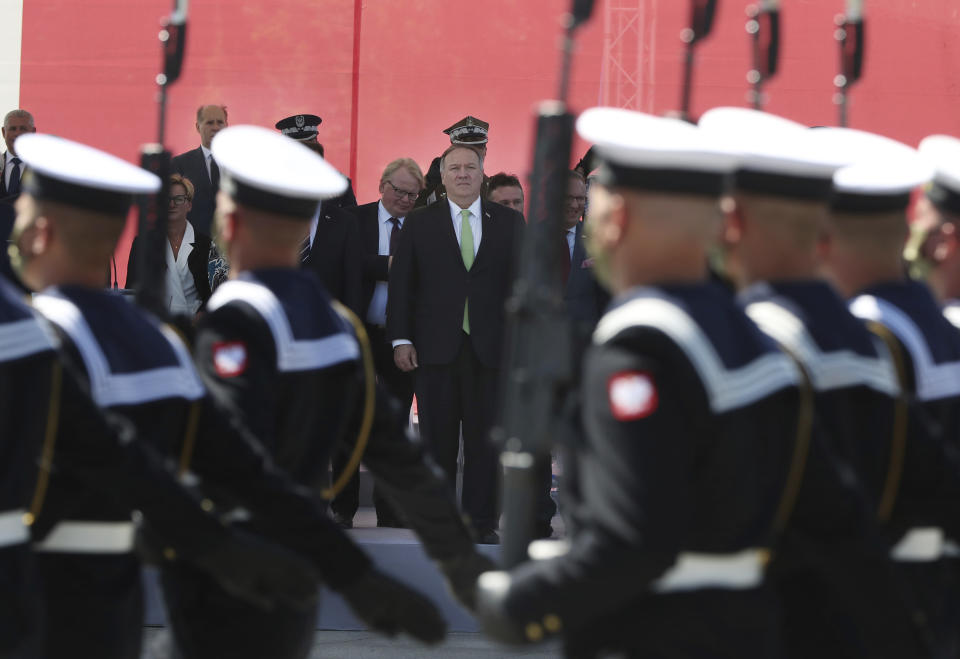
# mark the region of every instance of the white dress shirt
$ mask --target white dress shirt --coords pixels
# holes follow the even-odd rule
[[[571,264],[573,261],[573,254],[575,242],[576,232],[576,225],[566,231],[565,235],[568,246]]]
[[[201,148],[204,158],[205,165],[208,176],[208,181],[209,179],[212,185],[211,161],[212,155],[212,151],[201,144]]]
[[[386,308],[388,296],[388,281],[378,281],[375,286],[366,318],[368,323],[375,325],[386,325]],[[378,256],[389,256],[390,237],[393,229],[393,224],[389,221],[392,216],[384,207],[381,200],[378,204],[378,234],[379,238],[378,249]],[[399,222],[400,228],[402,228],[405,217],[395,217]]]
[[[195,240],[195,234],[191,223],[187,221],[185,232],[178,253],[175,259],[169,240],[166,241],[166,289],[168,300],[168,309],[173,313],[192,315],[196,314],[201,304],[192,274],[189,269],[188,258],[194,249],[192,244]]]

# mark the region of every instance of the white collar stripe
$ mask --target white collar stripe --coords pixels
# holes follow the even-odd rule
[[[923,334],[911,318],[896,306],[880,298],[869,295],[861,295],[850,302],[850,309],[855,316],[880,322],[892,331],[903,344],[910,355],[914,366],[915,383],[917,400],[928,401],[960,396],[960,361],[935,363]]]
[[[824,391],[859,386],[864,386],[891,396],[895,396],[900,392],[892,363],[888,359],[860,355],[850,350],[845,350],[826,352],[822,351],[799,318],[787,309],[775,302],[765,301],[748,304],[746,310],[748,315],[763,331],[797,355],[808,370],[815,390]]]
[[[959,329],[960,329],[960,302],[954,301],[946,305],[944,309],[944,314],[950,323]]]
[[[14,361],[37,353],[52,350],[55,346],[54,340],[48,334],[41,323],[35,318],[26,318],[21,320],[0,324],[0,362]]]
[[[348,361],[357,360],[360,355],[358,346],[353,336],[345,332],[339,332],[322,338],[301,340],[295,339],[287,317],[280,302],[271,290],[259,282],[246,280],[231,280],[220,286],[208,302],[208,309],[213,311],[233,301],[245,302],[254,308],[263,318],[271,330],[276,345],[278,371],[287,372],[322,369]]]
[[[799,384],[799,373],[788,357],[778,352],[767,353],[740,367],[727,369],[712,344],[695,321],[681,308],[668,300],[655,298],[641,298],[626,303],[607,313],[600,321],[594,333],[594,343],[605,343],[623,331],[632,327],[649,327],[662,331],[674,341],[688,357],[702,380],[714,413],[721,413],[748,406],[782,389]]]
[[[66,332],[77,347],[84,362],[90,382],[92,399],[101,407],[144,403],[167,398],[180,398],[194,401],[204,395],[204,390],[187,351],[173,331],[165,327],[159,329],[176,355],[179,364],[136,372],[115,374],[111,371],[105,355],[78,307],[59,293],[50,291],[37,295],[34,302],[37,309]]]

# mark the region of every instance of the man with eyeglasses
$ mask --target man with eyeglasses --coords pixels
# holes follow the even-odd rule
[[[211,237],[197,230],[187,218],[194,196],[194,186],[190,180],[178,174],[170,176],[170,188],[168,205],[167,246],[165,253],[165,297],[168,310],[175,315],[195,316],[211,296],[213,287],[210,280],[209,263],[219,256],[212,244]],[[126,288],[136,288],[140,274],[138,260],[138,237],[133,241],[128,262]]]
[[[379,189],[381,196],[379,200],[358,206],[355,210],[362,248],[362,314],[374,354],[375,366],[378,377],[406,411],[412,404],[413,392],[412,376],[399,369],[394,362],[392,347],[386,336],[386,315],[388,284],[393,256],[407,214],[413,210],[415,201],[424,184],[424,177],[417,163],[409,158],[399,158],[389,163],[382,173]],[[350,528],[359,505],[359,479],[355,476],[331,504],[334,517],[341,526]],[[375,487],[373,495],[378,527],[401,527],[405,526]],[[347,457],[334,457],[334,473],[341,472]]]

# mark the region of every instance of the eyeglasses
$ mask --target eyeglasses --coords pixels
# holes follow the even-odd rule
[[[395,195],[401,198],[405,197],[411,201],[415,200],[419,196],[419,192],[408,192],[397,187],[390,181],[385,181],[393,190]]]
[[[169,203],[170,203],[176,206],[180,206],[184,204],[189,198],[185,195],[174,195],[169,198]]]
[[[568,195],[566,197],[567,202],[574,203],[578,205],[582,205],[586,203],[588,197],[584,196],[580,196]]]

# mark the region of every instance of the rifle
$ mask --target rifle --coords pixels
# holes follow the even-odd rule
[[[848,98],[848,89],[861,78],[862,72],[865,32],[863,12],[863,0],[847,0],[846,13],[839,15],[835,18],[836,29],[834,35],[839,45],[840,55],[840,72],[834,79],[834,84],[837,90],[834,96],[834,103],[838,106],[839,116],[839,126],[846,127],[848,122],[847,114]]]
[[[139,305],[161,317],[167,317],[164,270],[171,153],[164,147],[167,92],[167,88],[179,78],[182,68],[186,41],[188,0],[174,0],[174,7],[170,16],[162,20],[159,35],[163,56],[163,71],[155,77],[158,88],[157,100],[159,108],[157,143],[144,144],[141,150],[141,167],[157,175],[161,181],[161,186],[157,194],[141,197],[138,201],[138,286],[136,292],[136,300]]]
[[[559,256],[555,247],[561,233],[575,118],[566,105],[575,30],[590,17],[594,0],[574,0],[571,13],[566,16],[558,100],[541,102],[536,121],[537,136],[532,166],[530,217],[521,249],[512,294],[507,304],[508,336],[503,385],[503,423],[492,432],[502,447],[504,522],[503,561],[506,568],[524,562],[533,530],[536,484],[536,460],[549,455],[550,439],[555,433],[560,403],[572,374],[572,331],[563,305]]]
[[[759,4],[751,5],[747,8],[748,21],[746,25],[746,32],[752,36],[753,56],[753,68],[747,73],[747,81],[754,86],[748,95],[754,109],[761,110],[764,102],[763,85],[776,74],[779,56],[780,29],[780,0],[760,0]],[[765,30],[762,25],[763,21],[768,24]]]
[[[680,118],[686,121],[690,121],[690,111],[692,80],[694,68],[694,53],[696,44],[708,36],[712,28],[716,5],[716,0],[692,0],[691,7],[690,27],[683,29],[680,36],[682,42],[686,44],[685,59]]]

